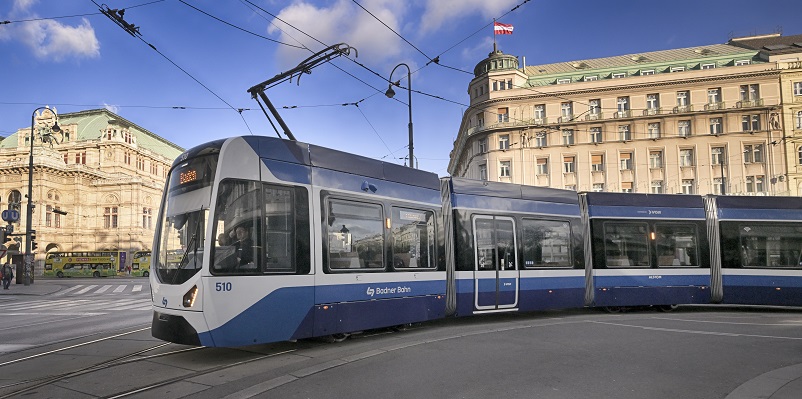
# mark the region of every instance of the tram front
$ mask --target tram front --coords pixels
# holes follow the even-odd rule
[[[202,312],[201,273],[203,263],[206,233],[219,154],[223,140],[188,150],[175,161],[168,176],[161,204],[153,246],[151,271],[151,289],[154,309],[152,324],[152,336],[170,342],[191,345],[203,345],[198,332],[206,330],[206,322]]]

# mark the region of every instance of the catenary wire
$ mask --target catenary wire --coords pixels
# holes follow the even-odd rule
[[[190,4],[183,0],[177,0],[187,6],[203,14],[220,22],[247,33],[260,38],[279,44],[295,48],[306,49],[306,46],[300,46],[282,42],[253,32],[240,27],[226,21],[213,15]]]
[[[232,110],[238,113],[245,123],[246,127],[252,135],[253,133],[243,116],[241,111],[234,107],[219,95],[175,62],[166,55],[157,49],[155,46],[144,39],[141,34],[132,35],[147,45],[157,53],[201,86],[228,106]],[[93,3],[102,9],[102,6],[98,5],[94,0],[89,0]]]

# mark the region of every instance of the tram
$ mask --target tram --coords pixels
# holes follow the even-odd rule
[[[601,307],[612,310],[635,306],[650,306],[667,311],[680,304],[731,303],[802,305],[802,198],[772,201],[764,197],[732,197],[606,193],[589,193],[447,177],[305,143],[268,137],[246,136],[214,141],[185,151],[173,164],[165,187],[152,254],[153,336],[181,344],[232,347],[312,337],[343,339],[353,332],[452,317],[561,308]]]

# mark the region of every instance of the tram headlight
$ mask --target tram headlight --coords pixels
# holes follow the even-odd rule
[[[195,301],[196,295],[198,290],[197,286],[193,286],[183,297],[183,301],[182,303],[184,307],[188,308],[193,306]]]

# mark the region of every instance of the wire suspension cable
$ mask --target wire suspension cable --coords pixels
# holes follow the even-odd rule
[[[93,0],[91,1],[98,6],[101,12],[132,36],[137,38],[147,45],[169,62],[225,104],[231,109],[239,113],[242,118],[241,112],[183,68],[176,63],[155,47],[155,46],[144,39],[139,31],[139,27],[124,20],[124,9],[119,10],[115,9],[111,9],[105,5],[99,5]],[[253,133],[249,127],[246,122],[246,127],[252,135]]]

